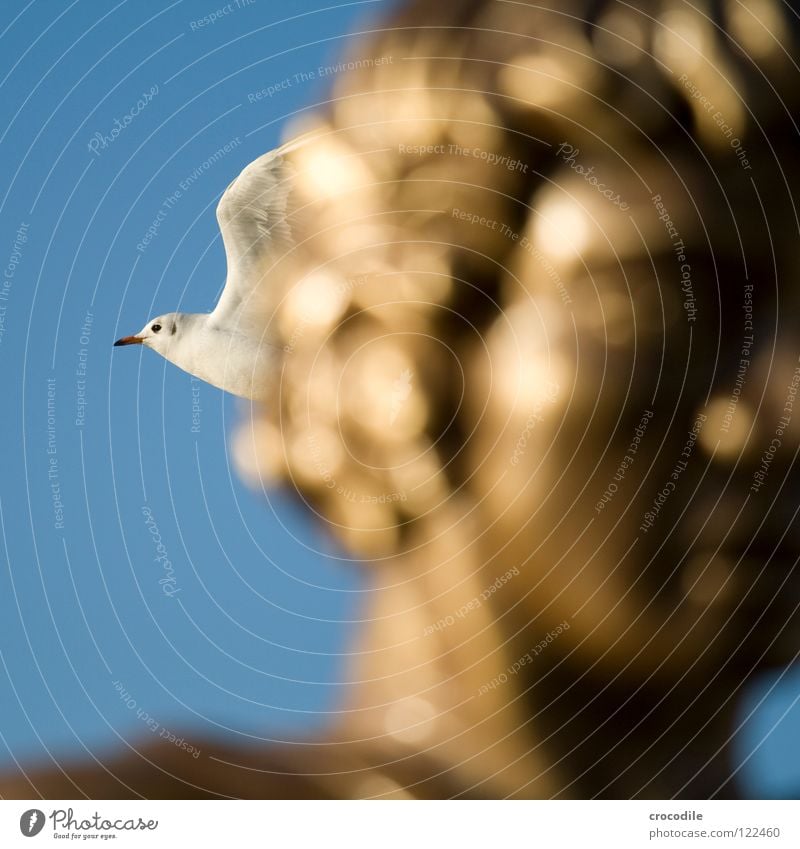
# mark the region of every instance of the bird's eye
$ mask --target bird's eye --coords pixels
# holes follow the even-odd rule
[[[156,333],[160,331],[162,328],[160,324],[156,323],[151,326],[151,330]]]

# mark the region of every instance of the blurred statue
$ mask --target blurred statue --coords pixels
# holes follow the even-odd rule
[[[0,786],[5,795],[294,796],[352,797],[721,797],[741,794],[731,753],[739,693],[760,668],[792,662],[799,648],[797,451],[800,447],[798,288],[797,18],[786,4],[664,0],[643,6],[583,0],[536,3],[463,0],[447,4],[411,3],[368,40],[356,42],[332,81],[330,108],[293,126],[289,134],[317,131],[291,158],[314,227],[286,259],[286,283],[263,308],[264,326],[284,352],[273,400],[240,427],[234,450],[240,472],[257,486],[293,488],[323,524],[369,571],[375,590],[354,659],[350,697],[327,735],[301,745],[257,749],[201,743],[198,761],[167,745],[64,771],[31,773]]]

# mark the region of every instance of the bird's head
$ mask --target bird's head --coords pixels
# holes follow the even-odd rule
[[[156,351],[163,356],[166,356],[168,350],[180,337],[183,323],[181,313],[170,313],[150,319],[142,330],[137,334],[120,338],[115,342],[113,346],[121,346],[139,344],[144,345]]]

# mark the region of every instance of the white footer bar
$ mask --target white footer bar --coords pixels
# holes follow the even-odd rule
[[[228,849],[239,847],[335,847],[382,849],[441,846],[451,849],[522,847],[613,847],[617,849],[652,847],[800,847],[800,803],[783,801],[714,802],[592,801],[315,801],[68,801],[48,802],[0,801],[0,847],[21,846],[81,844],[148,847],[219,846]]]

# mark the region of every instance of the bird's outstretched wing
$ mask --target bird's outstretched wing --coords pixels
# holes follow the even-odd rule
[[[294,187],[295,169],[284,156],[305,142],[306,137],[301,137],[263,155],[245,167],[239,175],[226,189],[217,207],[217,217],[223,240],[227,259],[227,277],[225,287],[210,318],[211,322],[232,329],[248,318],[248,305],[253,309],[261,287],[267,286],[270,270],[293,245],[292,196]]]

